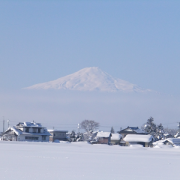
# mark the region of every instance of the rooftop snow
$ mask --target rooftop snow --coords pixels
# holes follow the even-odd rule
[[[39,123],[33,122],[23,122],[25,123],[21,123],[17,124],[23,127],[41,127],[43,126]]]
[[[112,134],[111,139],[112,140],[120,140],[122,137],[123,136],[117,133],[114,134]]]
[[[15,132],[15,134],[19,136],[21,133],[22,135],[22,131],[21,131],[17,129],[13,126],[14,127],[9,128],[7,131],[10,129],[11,130]]]
[[[48,129],[48,132],[67,132],[65,133],[69,132],[66,130],[62,130],[52,129]]]
[[[167,140],[173,144],[176,145],[180,145],[180,139],[178,138],[167,138],[169,139],[165,139]]]
[[[102,131],[97,133],[97,137],[110,137],[110,134],[112,133],[108,132],[104,132]]]
[[[138,135],[134,134],[136,135],[132,134],[134,135],[129,134],[125,136],[127,137],[124,138],[125,141],[130,142],[150,142],[153,138],[153,136],[151,135]]]

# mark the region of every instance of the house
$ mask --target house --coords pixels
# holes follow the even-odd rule
[[[7,141],[32,141],[43,142],[47,142],[49,141],[49,137],[51,134],[47,131],[48,130],[39,123],[31,122],[20,122],[15,126],[8,128],[2,135],[2,140]]]
[[[111,133],[109,132],[105,132],[101,131],[99,132],[98,132],[95,138],[93,139],[95,140],[90,141],[90,143],[95,144],[110,144],[111,140]]]
[[[146,135],[132,134],[128,134],[124,139],[125,143],[126,141],[126,146],[137,144],[143,145],[145,147],[150,147],[154,146],[152,144],[154,140],[153,136],[151,135]]]
[[[163,144],[168,145],[176,146],[180,146],[180,138],[169,138],[165,140],[164,139]]]
[[[1,140],[3,132],[0,132],[0,140]]]
[[[128,127],[118,132],[118,133],[122,135],[123,139],[127,134],[145,134],[143,135],[147,134],[147,133],[137,127],[129,127],[128,125]]]
[[[120,141],[122,140],[122,135],[117,133],[111,133],[111,144],[114,145],[120,145]]]
[[[68,133],[68,131],[62,130],[57,130],[51,129],[53,130],[49,129],[48,132],[51,134],[49,138],[49,141],[53,142],[57,140],[67,141],[67,137],[66,133]]]

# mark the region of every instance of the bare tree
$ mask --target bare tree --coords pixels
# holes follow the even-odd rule
[[[175,129],[171,128],[164,128],[164,132],[170,134],[170,135],[175,136],[177,133],[177,129],[173,128]]]
[[[81,129],[83,129],[87,132],[93,131],[99,128],[99,123],[94,121],[95,120],[83,120],[80,124]]]

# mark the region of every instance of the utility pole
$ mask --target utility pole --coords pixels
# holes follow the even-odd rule
[[[4,115],[3,118],[3,134],[5,131],[5,124]]]
[[[78,132],[79,134],[80,125],[79,123],[77,129],[78,127]]]
[[[8,118],[7,123],[8,123],[8,127],[9,129],[9,124],[10,120]]]
[[[180,132],[180,122],[178,122],[178,129],[179,127],[178,131]]]

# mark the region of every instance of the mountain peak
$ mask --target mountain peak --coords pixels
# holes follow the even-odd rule
[[[53,81],[38,84],[25,88],[28,89],[66,89],[70,90],[87,91],[103,91],[114,92],[118,91],[131,92],[141,92],[150,91],[148,90],[144,90],[139,87],[136,85],[123,80],[117,78],[113,78],[112,76],[107,73],[102,71],[100,68],[96,67],[88,67],[80,70],[74,73],[58,79]]]

